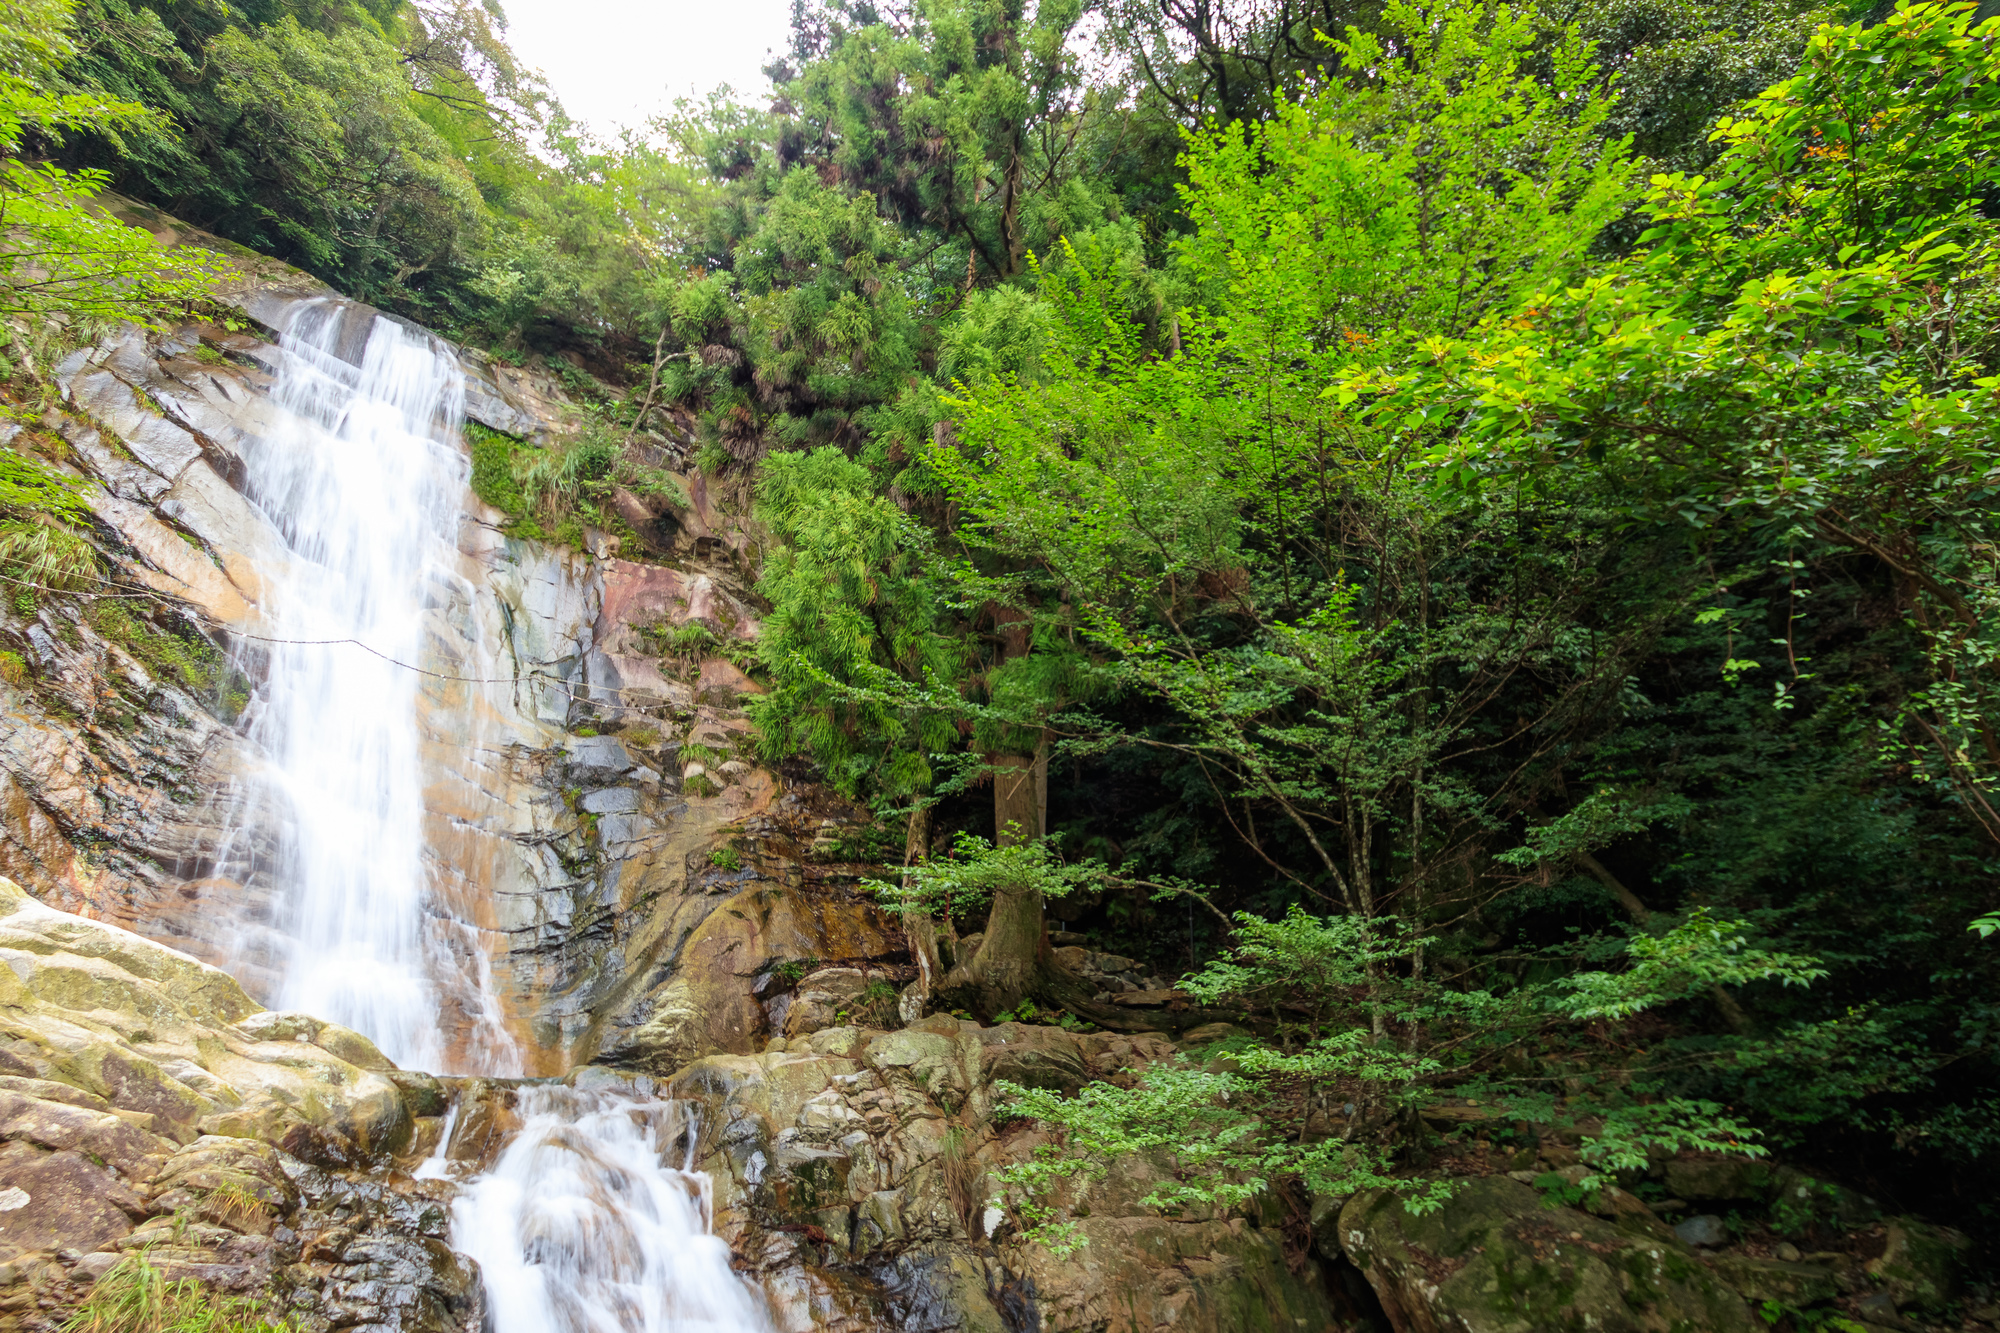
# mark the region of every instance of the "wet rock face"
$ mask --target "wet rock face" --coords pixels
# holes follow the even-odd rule
[[[827,809],[800,792],[777,792],[768,775],[754,770],[713,798],[683,798],[652,835],[657,845],[605,870],[616,875],[617,903],[593,924],[587,953],[573,946],[566,963],[582,974],[563,1000],[579,1018],[568,1048],[573,1059],[665,1076],[709,1052],[749,1054],[786,1028],[794,1010],[811,1011],[798,1022],[817,1027],[852,1007],[872,1005],[871,985],[889,993],[908,978],[901,935],[871,899],[854,891],[852,868],[818,859],[811,850],[829,818]]]
[[[771,957],[875,960],[887,950],[881,926],[853,905],[771,901],[806,886],[767,857],[748,876],[717,876],[708,856],[727,837],[811,843],[812,831],[790,829],[776,780],[752,761],[743,701],[757,689],[736,663],[756,634],[745,495],[690,470],[670,527],[637,515],[648,557],[671,556],[674,567],[619,558],[616,540],[588,533],[588,553],[508,536],[504,517],[465,492],[455,562],[434,583],[422,663],[437,670],[419,699],[435,953],[467,976],[489,975],[513,1050],[500,1050],[483,999],[447,985],[440,1017],[453,1067],[554,1075],[585,1059],[615,1058],[666,1070],[709,1049],[750,1050],[770,1021],[740,968],[718,989],[699,969],[713,950],[767,947]],[[287,426],[271,394],[284,357],[268,336],[194,323],[157,331],[121,327],[55,367],[67,398],[42,425],[65,444],[119,573],[187,614],[131,603],[131,614],[159,619],[127,634],[106,631],[100,605],[23,608],[0,596],[0,649],[19,655],[19,669],[0,661],[0,868],[49,904],[121,924],[230,969],[254,996],[273,996],[289,947],[281,885],[269,880],[273,835],[287,815],[250,780],[262,759],[229,723],[256,683],[268,575],[288,558],[282,537],[241,491],[250,452]],[[468,415],[492,428],[543,441],[568,429],[569,404],[554,379],[466,357]],[[301,301],[333,298],[323,285],[284,266],[232,251],[223,296],[269,330]],[[176,633],[214,658],[212,676],[194,684],[145,646]],[[131,206],[128,218],[168,244],[208,241],[158,211]],[[703,924],[714,913],[757,920],[752,940]],[[662,633],[699,628],[695,648],[667,650]],[[661,438],[657,466],[680,467],[675,439]],[[216,654],[233,649],[244,676]]]
[[[456,1066],[560,1074],[602,999],[660,961],[692,923],[677,903],[656,923],[651,904],[678,889],[721,831],[767,809],[775,783],[739,757],[748,728],[739,704],[755,687],[720,654],[666,663],[648,632],[699,624],[724,641],[755,638],[740,566],[747,539],[722,496],[694,477],[675,570],[618,559],[602,540],[588,554],[506,536],[502,517],[465,492],[456,566],[437,581],[423,660],[440,671],[419,700],[438,955],[492,975],[517,1051],[478,1050],[476,998],[448,992],[440,1019]],[[267,574],[288,558],[282,537],[240,491],[248,451],[286,425],[270,396],[283,356],[266,338],[200,323],[151,332],[124,326],[55,368],[68,399],[43,424],[65,444],[121,576],[162,594],[162,608],[131,601],[124,631],[106,631],[102,604],[31,606],[0,596],[0,645],[21,663],[0,671],[0,868],[49,904],[122,924],[229,969],[257,996],[273,995],[288,948],[281,886],[268,880],[272,834],[287,816],[249,781],[262,759],[229,723],[256,678]],[[566,400],[552,380],[468,360],[468,414],[499,430],[544,439],[565,429]],[[271,327],[298,301],[334,295],[304,276],[242,256],[224,297]],[[176,635],[212,660],[197,685],[150,648]],[[692,744],[715,756],[686,793],[678,750]],[[199,236],[159,214],[140,219],[163,238]],[[627,740],[569,734],[589,725],[627,729]],[[234,648],[247,678],[221,657]]]
[[[407,1333],[470,1333],[485,1327],[483,1288],[476,1264],[449,1248],[447,1203],[451,1187],[440,1182],[397,1181],[400,1189],[373,1181],[355,1182],[288,1160],[286,1170],[297,1182],[302,1202],[294,1220],[299,1258],[282,1274],[283,1292],[291,1309],[309,1331],[359,1327]]]

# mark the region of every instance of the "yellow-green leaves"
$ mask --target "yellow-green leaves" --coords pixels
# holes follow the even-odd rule
[[[104,131],[156,122],[154,113],[136,103],[59,90],[59,64],[74,53],[72,0],[29,0],[0,14],[0,175],[0,315],[43,314],[58,311],[88,319],[146,317],[170,302],[193,299],[205,293],[211,272],[198,255],[187,251],[159,252],[146,233],[120,224],[88,203],[106,182],[102,172],[65,170],[53,163],[28,161],[20,157],[31,135],[47,143],[60,142],[64,131]]]

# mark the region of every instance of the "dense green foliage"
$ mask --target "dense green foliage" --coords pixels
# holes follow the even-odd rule
[[[162,133],[166,125],[156,111],[135,102],[107,97],[97,90],[69,91],[63,87],[62,69],[80,55],[72,0],[31,0],[0,24],[0,223],[11,239],[0,251],[0,316],[61,314],[75,320],[142,314],[164,303],[200,296],[202,269],[198,256],[157,254],[149,238],[93,211],[88,202],[105,184],[101,171],[73,171],[28,155],[33,146],[60,144],[66,135]]]
[[[1071,1101],[1025,1092],[1018,1108],[1064,1130],[1068,1147],[1013,1182],[1026,1219],[1061,1228],[1051,1182],[1128,1152],[1166,1153],[1192,1203],[1271,1177],[1362,1183],[1388,1163],[1351,1145],[1392,1143],[1427,1099],[1472,1093],[1520,1119],[1572,1122],[1608,1170],[1676,1145],[1814,1155],[1889,1192],[1912,1154],[1953,1163],[1969,1209],[1992,1166],[1994,954],[1971,925],[1994,907],[1990,673],[1993,328],[1990,241],[1992,41],[1960,7],[1820,30],[1795,77],[1720,117],[1704,174],[1661,169],[1605,131],[1630,113],[1577,31],[1471,6],[1384,10],[1322,53],[1344,73],[1281,101],[1253,125],[1190,134],[1181,157],[1182,238],[1160,251],[1084,231],[1036,257],[1020,280],[965,301],[939,338],[941,389],[917,388],[873,420],[877,467],[944,536],[910,536],[897,558],[935,547],[941,631],[960,637],[958,717],[975,750],[1052,753],[1048,827],[1121,869],[1094,866],[1061,914],[1157,960],[1163,894],[1253,909],[1224,941],[1189,910],[1184,963],[1255,948],[1270,918],[1334,938],[1353,975],[1316,979],[1299,938],[1280,949],[1282,998],[1262,1008],[1210,967],[1186,985],[1217,1011],[1257,1017],[1225,1076],[1196,1065]],[[972,848],[959,871],[908,874],[885,897],[962,915],[996,872],[1053,893],[1061,877]],[[951,704],[940,685],[849,671],[843,698],[919,711]],[[1336,1162],[1284,1154],[1334,1142],[1326,1100],[1351,1107]],[[943,822],[978,820],[964,797],[946,798]]]

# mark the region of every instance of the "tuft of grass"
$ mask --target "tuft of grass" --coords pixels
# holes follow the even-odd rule
[[[690,741],[682,745],[676,757],[683,766],[699,762],[706,768],[712,768],[725,761],[726,756],[720,751],[700,743]]]
[[[251,1189],[237,1181],[226,1181],[210,1191],[202,1201],[200,1207],[201,1213],[218,1224],[235,1228],[262,1217],[265,1213],[266,1205]]]
[[[967,1131],[958,1125],[946,1129],[940,1146],[939,1161],[948,1199],[959,1222],[969,1235],[973,1232],[977,1215],[982,1205],[979,1187],[983,1171],[969,1150]]]
[[[100,569],[99,553],[90,542],[71,529],[48,522],[16,519],[0,522],[0,563],[11,577],[44,590],[75,591],[96,582]]]
[[[26,662],[20,653],[10,650],[0,651],[0,679],[4,679],[7,683],[16,687],[24,686],[28,682],[29,674]]]
[[[217,1294],[192,1279],[169,1281],[141,1252],[127,1257],[100,1279],[76,1314],[62,1326],[63,1333],[296,1333],[296,1325],[265,1319],[256,1301]]]
[[[515,475],[522,492],[534,506],[554,517],[584,502],[603,498],[609,492],[622,455],[617,441],[600,430],[585,429],[558,446],[531,452],[517,467]]]
[[[718,868],[733,872],[741,869],[743,863],[740,853],[734,848],[725,846],[712,851],[709,858],[712,865]]]
[[[696,457],[697,465],[702,473],[710,477],[719,476],[728,468],[733,460],[727,451],[719,442],[707,441],[700,445]]]

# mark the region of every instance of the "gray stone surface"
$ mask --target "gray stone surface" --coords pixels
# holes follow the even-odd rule
[[[1703,1247],[1718,1247],[1727,1244],[1730,1238],[1726,1227],[1720,1217],[1710,1214],[1704,1214],[1688,1218],[1673,1228],[1676,1237],[1684,1244]]]
[[[600,815],[636,813],[640,808],[640,794],[635,788],[619,787],[596,790],[585,794],[579,801],[580,807],[586,812]]]

